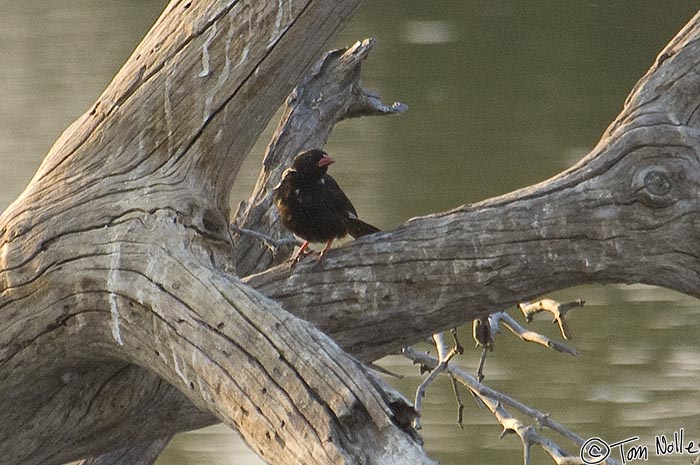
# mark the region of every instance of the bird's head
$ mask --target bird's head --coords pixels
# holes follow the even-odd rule
[[[329,165],[335,162],[328,154],[321,150],[314,149],[302,152],[294,158],[291,168],[295,171],[302,175],[316,177],[320,177],[326,174]]]

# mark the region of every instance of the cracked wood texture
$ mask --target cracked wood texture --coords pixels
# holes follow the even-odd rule
[[[0,404],[7,416],[0,428],[0,453],[12,463],[61,463],[74,458],[102,454],[103,463],[139,463],[174,432],[207,424],[217,418],[235,428],[270,463],[430,463],[405,427],[394,401],[358,364],[312,326],[282,310],[273,300],[329,333],[341,347],[363,360],[371,360],[434,332],[550,290],[587,282],[642,282],[661,285],[698,296],[698,228],[700,176],[697,121],[700,20],[697,15],[666,48],[632,92],[621,114],[591,153],[575,167],[544,183],[495,199],[411,221],[397,229],[364,238],[330,252],[321,270],[305,262],[292,270],[281,266],[240,280],[231,272],[255,271],[258,260],[242,260],[250,248],[233,248],[227,230],[227,194],[240,162],[277,105],[310,64],[323,41],[352,12],[358,2],[173,2],[92,110],[75,123],[56,144],[25,192],[0,218]],[[253,219],[265,207],[263,186],[238,215],[245,226],[274,231],[275,217]],[[272,180],[281,166],[268,166],[259,187]]]
[[[393,114],[405,111],[405,105],[398,103],[388,106],[383,104],[376,95],[363,89],[360,83],[360,66],[373,46],[374,40],[364,40],[347,49],[329,52],[316,64],[300,85],[296,87],[288,99],[283,117],[264,158],[262,173],[249,201],[244,203],[236,216],[241,225],[248,226],[272,236],[288,235],[271,208],[270,190],[279,181],[282,169],[290,163],[293,156],[305,147],[321,146],[325,142],[334,124],[346,118],[362,116]],[[140,437],[151,437],[155,434],[165,434],[192,429],[217,422],[217,417],[194,413],[177,389],[158,389],[159,402],[172,406],[166,413],[151,408],[152,399],[124,395],[122,391],[102,389],[99,397],[117,398],[125,411],[141,412],[147,407],[152,425],[160,425],[145,433],[138,414],[132,427],[143,432]],[[291,248],[280,249],[274,254],[250,236],[239,236],[234,242],[235,265],[239,273],[246,274],[258,268],[267,268],[276,260],[283,260],[291,255]],[[140,444],[103,455],[84,462],[83,465],[112,465],[116,463],[134,465],[148,465],[155,460],[168,441],[160,439],[152,443]],[[413,411],[408,402],[387,391],[390,403],[404,425],[412,421]],[[160,383],[146,371],[131,370],[125,384],[143,384],[144,390]]]
[[[575,166],[544,182],[496,198],[408,221],[394,230],[364,237],[328,253],[321,270],[309,260],[292,269],[282,266],[245,278],[246,282],[297,315],[313,321],[344,348],[362,359],[371,360],[411,344],[430,334],[554,290],[586,283],[642,283],[658,285],[700,298],[700,72],[700,16],[696,15],[659,55],[651,68],[633,89],[617,119],[610,125],[595,148]]]
[[[247,286],[228,270],[234,269],[231,239],[228,230],[228,195],[240,163],[279,104],[312,63],[326,39],[350,16],[360,1],[297,1],[269,2],[240,1],[172,2],[96,104],[60,137],[21,196],[0,216],[0,409],[5,412],[0,430],[0,455],[7,464],[52,464],[102,454],[99,462],[141,463],[171,435],[183,414],[190,428],[218,419],[239,430],[244,439],[268,462],[281,464],[342,463],[430,463],[412,431],[394,414],[391,395],[327,336]],[[170,398],[171,385],[182,394]]]

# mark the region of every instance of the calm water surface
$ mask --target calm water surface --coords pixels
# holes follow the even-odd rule
[[[698,8],[696,1],[449,1],[434,2],[397,0],[368,2],[332,44],[337,47],[371,35],[379,44],[364,67],[364,85],[380,92],[385,99],[408,102],[411,111],[400,117],[355,120],[343,123],[335,131],[327,148],[339,162],[332,169],[365,219],[389,229],[411,217],[445,209],[504,193],[549,177],[574,163],[590,148],[618,112],[627,93],[652,62],[657,53]],[[510,334],[501,334],[486,366],[488,384],[550,414],[585,437],[600,436],[611,442],[634,436],[651,449],[651,463],[690,463],[690,456],[658,458],[653,454],[654,436],[685,429],[686,440],[700,441],[700,309],[696,300],[669,291],[641,286],[589,286],[560,292],[552,297],[563,299],[584,298],[588,303],[585,309],[571,313],[572,343],[582,354],[575,358],[516,341]],[[56,137],[95,100],[163,8],[163,1],[32,0],[0,3],[0,209],[4,208],[20,193]],[[444,378],[430,388],[425,404],[423,433],[428,451],[445,464],[521,464],[521,446],[513,436],[498,440],[500,429],[490,414],[478,408],[465,392],[465,428],[455,426],[455,410],[449,382]],[[261,464],[227,428],[218,426],[176,437],[157,465]],[[387,357],[382,364],[405,375],[395,385],[410,397],[420,380],[417,370],[398,357]],[[263,143],[246,164],[231,199],[233,204],[246,197],[256,177]],[[480,353],[471,349],[456,362],[473,372]],[[545,320],[536,320],[531,327],[556,337],[555,329]],[[534,463],[552,463],[539,450]],[[562,439],[559,443],[572,452],[576,448]]]

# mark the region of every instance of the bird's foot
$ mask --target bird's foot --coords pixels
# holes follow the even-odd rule
[[[292,268],[306,256],[312,254],[317,254],[318,252],[308,248],[308,243],[304,243],[294,256],[289,260],[289,267]]]
[[[331,246],[333,242],[333,239],[328,240],[328,241],[316,260],[316,262],[315,267],[320,268],[322,267],[323,260],[328,250],[330,250]]]

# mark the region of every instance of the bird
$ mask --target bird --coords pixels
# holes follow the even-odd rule
[[[308,243],[326,243],[317,260],[318,265],[334,241],[349,234],[355,238],[379,232],[378,228],[359,219],[355,208],[333,177],[327,174],[328,167],[336,161],[321,149],[305,150],[294,157],[291,167],[285,170],[279,183],[274,190],[274,201],[279,213],[282,224],[294,234],[305,241],[290,261],[292,266],[299,261],[302,254],[307,253]]]

